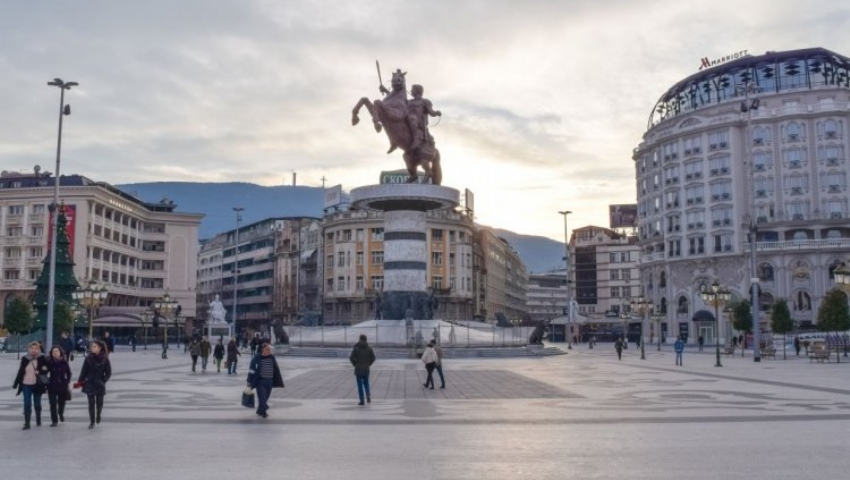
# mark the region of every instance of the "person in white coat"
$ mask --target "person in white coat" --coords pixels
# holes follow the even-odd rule
[[[421,359],[425,366],[427,373],[427,377],[426,381],[422,386],[426,388],[434,389],[433,373],[435,369],[438,359],[437,353],[434,349],[434,342],[432,341],[427,346],[422,355]]]

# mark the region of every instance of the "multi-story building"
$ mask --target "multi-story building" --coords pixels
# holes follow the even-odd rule
[[[484,296],[483,303],[485,308],[478,313],[482,318],[495,323],[499,314],[504,315],[506,321],[524,320],[527,312],[526,303],[526,297],[528,278],[527,270],[519,255],[506,240],[498,236],[490,229],[486,227],[479,227],[475,234],[475,240],[481,251],[481,271],[478,298],[482,292]]]
[[[642,291],[651,298],[677,333],[713,342],[716,336],[729,337],[723,326],[718,330],[713,308],[702,303],[699,290],[715,281],[732,289],[734,299],[747,299],[751,280],[749,226],[757,225],[756,237],[759,320],[762,330],[769,326],[769,311],[777,298],[787,298],[794,320],[803,325],[813,323],[822,297],[833,286],[832,269],[846,259],[850,245],[850,196],[848,192],[848,145],[850,117],[850,59],[820,47],[743,57],[704,69],[674,84],[653,107],[643,140],[634,152],[638,205]]]
[[[132,326],[138,319],[138,314],[167,292],[180,304],[183,318],[190,320],[195,316],[195,293],[198,240],[197,234],[202,214],[175,212],[174,202],[147,203],[104,182],[96,182],[79,175],[61,176],[59,195],[69,221],[67,226],[75,274],[82,285],[93,279],[108,289],[109,295],[94,325],[127,325],[126,318]],[[31,297],[35,290],[34,284],[48,252],[48,239],[50,232],[50,215],[48,207],[52,203],[55,177],[37,170],[31,174],[3,172],[0,176],[0,260],[3,272],[0,287],[0,300],[4,306],[15,296]]]
[[[323,292],[324,318],[325,324],[353,323],[376,318],[376,300],[383,290],[383,229],[384,221],[382,212],[350,210],[327,214],[324,219],[322,255],[324,259],[323,265],[324,287]],[[473,238],[474,226],[469,216],[454,212],[434,211],[426,214],[428,260],[425,276],[439,303],[433,316],[439,319],[470,319],[473,312]]]
[[[534,274],[529,274],[527,287],[526,306],[528,317],[533,323],[548,322],[555,318],[563,315],[567,305],[567,294],[565,272],[561,270]]]
[[[593,319],[602,319],[607,315],[616,318],[633,297],[639,295],[639,280],[638,259],[640,250],[637,244],[637,237],[625,235],[604,227],[588,226],[573,230],[570,240],[571,266],[574,289],[573,295],[578,305],[578,314]]]
[[[218,295],[229,313],[228,320],[235,320],[237,332],[248,328],[267,330],[275,321],[292,322],[301,314],[319,307],[316,301],[318,281],[316,275],[315,257],[319,235],[319,218],[288,217],[284,218],[269,218],[240,227],[232,230],[221,233],[203,244],[198,255],[198,295],[202,318],[206,318],[210,302]],[[234,291],[236,295],[237,314],[233,314]],[[238,270],[238,276],[233,273]]]

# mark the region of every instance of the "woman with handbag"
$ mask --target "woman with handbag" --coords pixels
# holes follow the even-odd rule
[[[25,422],[22,430],[30,429],[33,406],[36,414],[36,426],[41,426],[41,398],[48,383],[48,368],[47,361],[42,351],[40,343],[33,341],[28,346],[28,353],[21,360],[18,372],[13,385],[13,389],[17,389],[16,395],[23,393],[23,398]]]
[[[421,360],[425,365],[427,373],[427,378],[423,387],[426,388],[434,389],[433,373],[436,367],[436,364],[438,359],[437,354],[434,348],[435,343],[432,340],[427,346],[422,355]]]
[[[268,418],[268,402],[273,388],[284,388],[281,371],[273,354],[270,343],[262,343],[257,354],[252,358],[249,368],[249,373],[247,379],[247,386],[255,390],[257,399],[257,407],[256,414],[264,418]]]
[[[47,389],[49,404],[50,405],[51,427],[56,427],[59,421],[64,422],[64,413],[66,401],[69,399],[70,393],[69,386],[72,376],[71,370],[64,354],[63,349],[58,346],[52,346],[48,360],[49,378]]]
[[[82,390],[87,396],[90,422],[89,429],[93,429],[95,425],[101,423],[101,414],[103,406],[103,400],[106,392],[105,385],[111,377],[111,366],[106,348],[102,341],[94,340],[89,347],[90,353],[85,360],[76,386],[82,386]]]
[[[217,372],[220,373],[222,360],[224,356],[224,348],[221,337],[214,348],[213,356],[217,367]]]

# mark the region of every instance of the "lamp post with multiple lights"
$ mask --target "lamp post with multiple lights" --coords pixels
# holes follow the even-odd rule
[[[731,297],[731,293],[727,288],[720,286],[716,280],[711,286],[706,288],[701,292],[701,296],[704,303],[713,305],[715,312],[716,329],[715,334],[716,358],[716,367],[722,367],[721,360],[719,338],[720,328],[719,307],[726,304]]]
[[[179,306],[178,302],[170,296],[170,295],[167,291],[163,296],[154,301],[154,307],[156,311],[163,319],[163,350],[161,356],[162,359],[167,359],[168,341],[167,335],[168,325],[168,315],[171,313],[176,311]]]
[[[104,286],[98,286],[94,280],[90,280],[87,285],[74,291],[72,295],[75,301],[87,310],[88,324],[88,342],[93,341],[93,324],[94,312],[106,299],[108,295],[108,289]]]
[[[58,230],[58,221],[60,168],[63,116],[71,114],[70,105],[64,105],[64,92],[79,84],[75,82],[65,82],[58,77],[46,84],[49,86],[54,86],[60,88],[60,101],[58,135],[54,178],[53,201],[51,208],[53,214],[51,224],[51,245],[49,265],[48,298],[46,321],[46,348],[48,352],[52,345],[54,324],[56,259]]]
[[[568,349],[572,349],[572,305],[570,265],[569,256],[569,237],[567,225],[567,216],[573,212],[569,211],[559,211],[558,213],[562,215],[564,220],[565,254],[564,258],[565,264],[566,292],[566,301],[567,327],[566,335],[568,344]],[[553,341],[554,339],[554,329],[553,331]]]
[[[233,332],[238,334],[237,323],[238,288],[238,278],[239,270],[238,266],[239,240],[239,228],[242,217],[243,207],[233,207],[233,210],[236,214],[236,225],[234,243],[234,255],[233,278],[233,307],[232,314]]]
[[[631,310],[639,314],[641,318],[640,338],[641,354],[641,360],[646,360],[645,353],[644,327],[647,315],[651,311],[653,304],[651,300],[641,296],[640,296],[630,302]]]

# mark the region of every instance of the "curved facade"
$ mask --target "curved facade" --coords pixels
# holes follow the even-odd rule
[[[754,214],[758,228],[757,239],[760,317],[762,329],[769,329],[770,308],[778,297],[787,299],[794,319],[799,324],[815,323],[817,309],[825,292],[834,287],[831,270],[850,253],[850,227],[847,182],[848,124],[850,120],[850,79],[846,57],[818,48],[749,56],[702,71],[677,83],[663,95],[651,113],[648,129],[633,155],[636,170],[642,290],[663,314],[669,339],[682,332],[693,342],[700,334],[711,344],[717,335],[725,342],[731,333],[724,315],[718,332],[714,319],[714,308],[702,304],[698,288],[716,281],[731,288],[736,298],[747,298],[750,278],[749,222]],[[744,94],[742,85],[757,85],[757,93]]]

